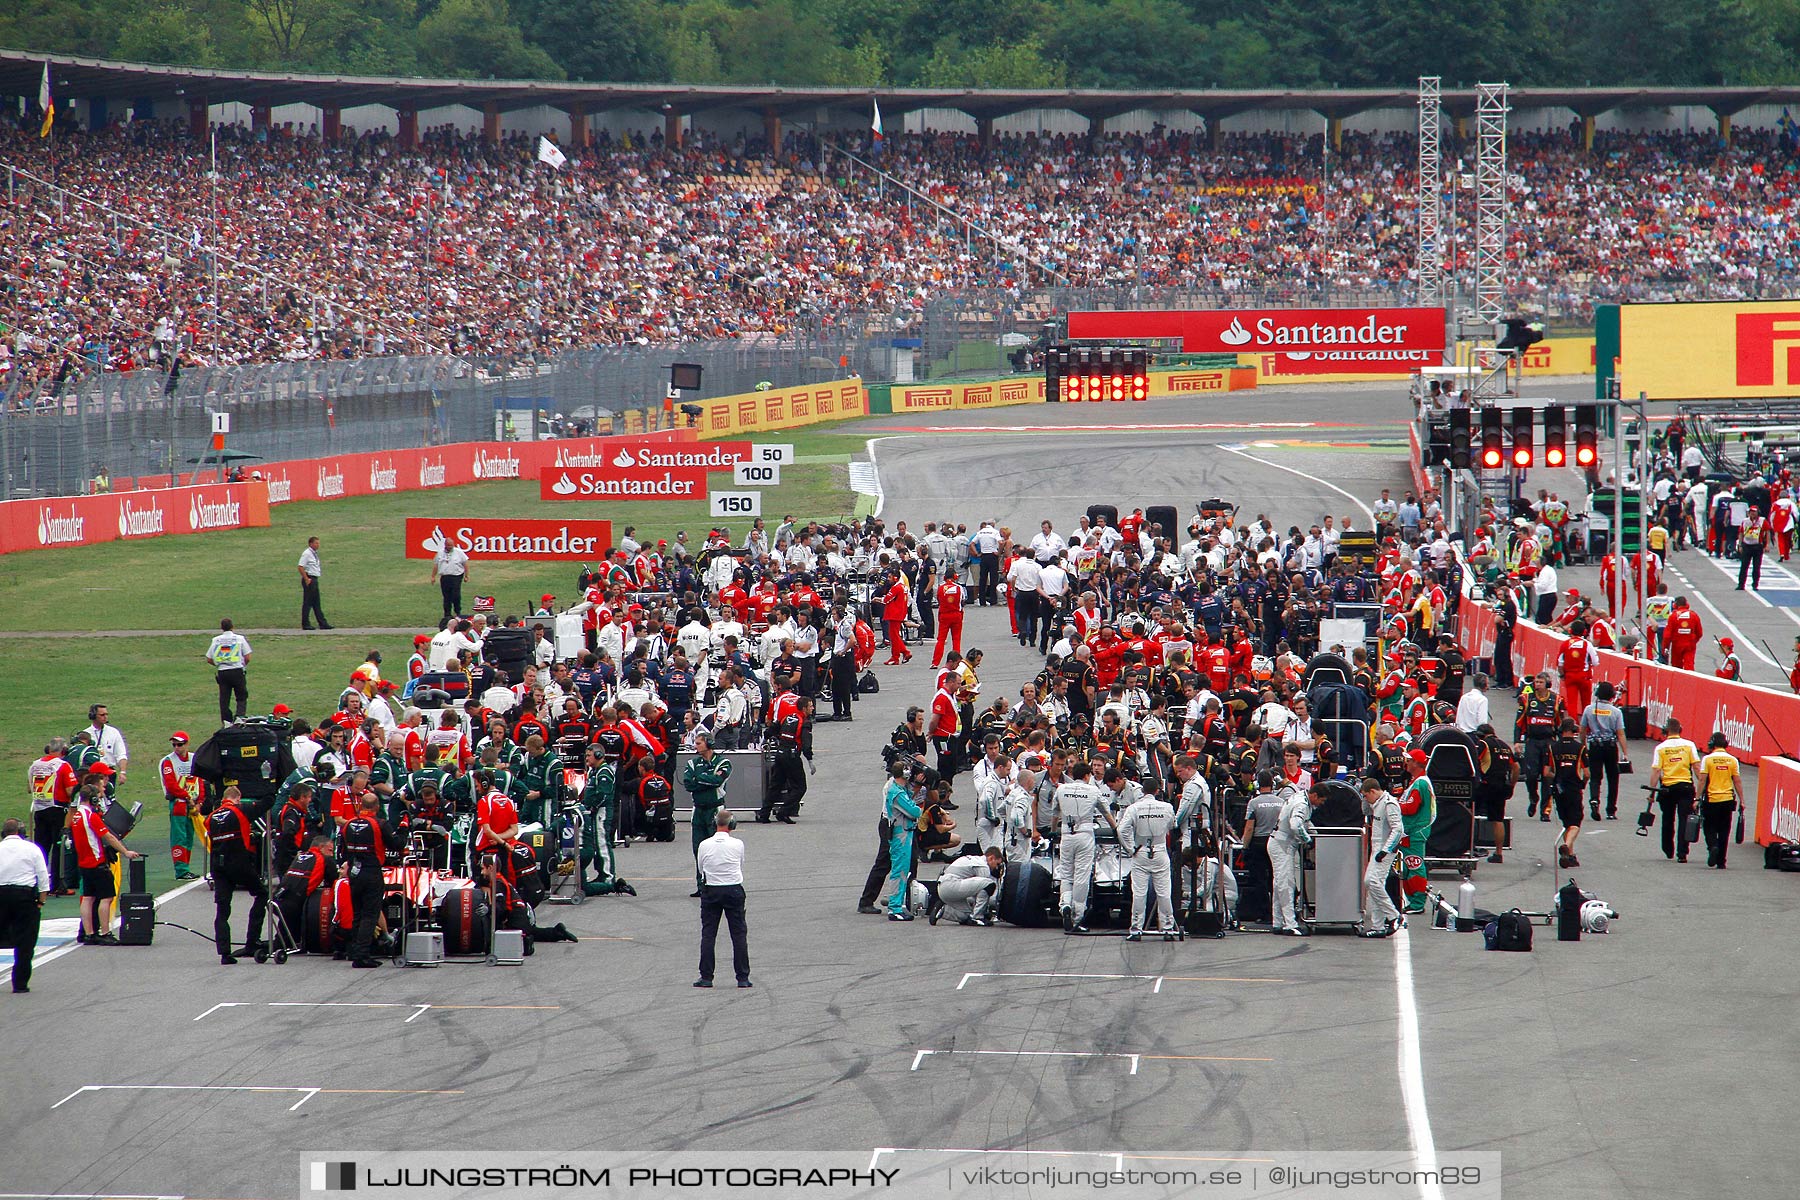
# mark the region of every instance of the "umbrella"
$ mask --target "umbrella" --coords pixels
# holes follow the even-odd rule
[[[228,449],[220,451],[210,451],[199,457],[190,458],[186,460],[189,464],[214,464],[238,462],[263,459],[263,455],[248,452]]]

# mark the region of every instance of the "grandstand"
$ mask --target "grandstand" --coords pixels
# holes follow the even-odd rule
[[[85,104],[48,139],[30,125],[0,133],[8,180],[0,395],[11,410],[51,407],[83,376],[237,365],[426,354],[514,367],[576,348],[810,341],[802,358],[886,378],[885,343],[927,333],[927,308],[950,299],[986,338],[1027,331],[1070,301],[1117,295],[1254,303],[1408,298],[1411,292],[1416,154],[1411,136],[1346,131],[1346,115],[1412,103],[1410,93],[906,93],[882,99],[895,111],[956,104],[979,121],[979,132],[891,134],[877,152],[864,125],[782,128],[779,113],[865,106],[869,93],[303,78],[70,61],[55,68]],[[1754,297],[1792,292],[1800,267],[1788,230],[1799,185],[1794,124],[1700,132],[1595,132],[1594,114],[1627,104],[1704,104],[1722,115],[1786,98],[1765,88],[1517,94],[1515,108],[1576,108],[1584,115],[1565,129],[1513,137],[1510,304],[1580,321],[1608,300]],[[577,145],[561,172],[537,163],[534,136],[500,132],[500,112],[530,104],[565,105]],[[994,135],[994,118],[1038,104],[1089,116],[1095,135]],[[1250,108],[1322,113],[1327,134],[1224,133],[1219,121]],[[1105,134],[1109,116],[1171,108],[1207,116],[1205,129]],[[761,135],[682,128],[681,115],[762,103]],[[480,131],[418,126],[418,109],[460,101],[486,115]],[[206,101],[170,118],[180,94],[252,103],[251,126],[211,124]],[[1470,265],[1473,205],[1450,194],[1452,273]],[[650,130],[588,130],[584,108],[645,110]],[[334,105],[396,104],[399,121],[356,130]],[[272,122],[273,103],[319,102],[324,126]],[[0,54],[0,91],[21,86],[43,59]]]

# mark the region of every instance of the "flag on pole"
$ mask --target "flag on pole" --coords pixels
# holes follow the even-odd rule
[[[560,169],[566,164],[567,158],[565,153],[546,137],[540,136],[537,158],[540,162],[547,163],[554,168]]]
[[[883,127],[878,98],[872,98],[873,107],[872,128],[873,140],[878,143],[883,139]]]
[[[40,132],[40,137],[48,137],[52,129],[55,113],[51,87],[50,64],[46,59],[39,91],[39,104],[43,114],[43,121]]]

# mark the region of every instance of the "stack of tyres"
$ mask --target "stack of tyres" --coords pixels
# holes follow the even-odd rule
[[[1153,505],[1146,508],[1145,513],[1147,521],[1154,526],[1160,526],[1159,536],[1169,538],[1172,546],[1178,546],[1182,539],[1183,531],[1180,525],[1177,507],[1171,505]]]

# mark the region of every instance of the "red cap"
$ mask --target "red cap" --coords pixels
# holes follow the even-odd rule
[[[546,605],[552,603],[555,599],[554,595],[550,594],[546,594],[540,597],[540,603]]]
[[[378,691],[384,693],[390,693],[396,690],[396,686],[391,680],[379,680],[376,685]]]
[[[1566,594],[1571,597],[1575,597],[1579,595],[1579,588],[1571,587]]]
[[[1409,759],[1414,763],[1421,765],[1427,764],[1428,759],[1428,755],[1423,749],[1412,749],[1409,753]]]
[[[184,731],[177,730],[171,734],[171,742],[187,743],[190,739],[188,734]]]
[[[428,645],[432,639],[427,635],[423,634],[416,634],[413,640],[414,646]]]
[[[278,703],[272,709],[272,715],[277,716],[283,716],[290,715],[292,711],[290,707],[284,704]]]
[[[86,774],[94,775],[111,776],[115,774],[114,769],[109,765],[103,762],[95,764],[87,769]]]
[[[1734,647],[1734,642],[1731,637],[1727,636],[1718,638],[1718,644],[1724,649],[1729,650]]]

